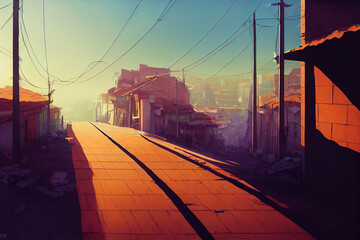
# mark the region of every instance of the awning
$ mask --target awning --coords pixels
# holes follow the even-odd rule
[[[340,31],[336,31],[324,38],[313,41],[305,45],[285,53],[285,59],[288,60],[304,61],[312,64],[318,68],[339,88],[358,109],[360,109],[360,78],[359,80],[360,72],[360,25],[356,25]]]

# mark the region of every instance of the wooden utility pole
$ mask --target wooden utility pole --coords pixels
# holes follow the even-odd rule
[[[48,81],[48,102],[47,111],[48,109],[47,114],[47,130],[49,133],[51,129],[50,116],[50,110],[51,106],[50,108],[51,102],[51,88],[49,78]]]
[[[278,120],[278,160],[279,160],[284,157],[285,151],[285,139],[284,116],[284,4],[283,0],[280,0],[279,9],[279,59],[278,63],[279,75],[279,81],[278,85],[279,97]]]
[[[130,91],[129,96],[129,105],[128,110],[129,108],[128,123],[128,127],[131,128],[132,114],[132,94]]]
[[[20,134],[20,114],[19,91],[19,0],[14,0],[13,3],[13,127],[12,132],[13,136],[12,141],[13,147],[12,152],[13,150],[13,160],[20,164],[21,155]]]
[[[183,85],[185,85],[185,80],[184,71],[184,67],[182,70],[182,73]]]
[[[179,120],[178,105],[178,80],[176,77],[176,139],[178,142],[179,138]]]
[[[253,95],[252,114],[252,151],[254,152],[257,148],[257,80],[256,51],[256,26],[255,11],[253,14],[253,61],[254,59],[253,68]]]

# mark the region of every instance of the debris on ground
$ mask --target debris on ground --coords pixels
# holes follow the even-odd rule
[[[64,172],[58,171],[53,173],[49,180],[50,184],[51,184],[55,186],[60,185],[64,185],[68,183],[68,179],[67,176],[68,176],[67,172]]]
[[[269,154],[267,158],[267,162],[270,163],[275,163],[276,162],[276,158],[274,154]]]
[[[265,151],[264,153],[264,150],[259,148],[260,149],[256,149],[255,156],[260,156],[264,155]]]
[[[13,211],[15,214],[19,214],[23,212],[25,210],[26,206],[27,205],[21,204],[20,205],[13,210]]]
[[[272,175],[279,172],[283,172],[285,171],[298,169],[300,166],[300,162],[301,162],[299,157],[292,157],[294,158],[289,157],[285,157],[272,165],[271,167],[265,169],[268,174]]]
[[[16,186],[21,187],[19,188],[24,188],[34,184],[35,183],[35,179],[31,177],[30,178],[21,180],[17,182]]]
[[[31,176],[31,169],[24,169],[19,167],[17,163],[16,165],[5,166],[0,169],[0,183],[1,183],[7,186],[14,186],[18,187],[22,189],[28,189],[37,192],[41,193],[52,198],[63,196],[64,192],[74,191],[76,187],[75,182],[69,182],[68,177],[68,173],[66,172],[57,171],[52,174],[48,182],[41,181],[37,178]]]
[[[52,198],[56,198],[62,196],[63,196],[64,192],[56,192],[58,191],[47,189],[49,190],[42,191],[42,193]]]
[[[14,164],[14,165],[5,166],[0,169],[0,182],[6,185],[8,185],[9,182],[17,182],[21,179],[24,178],[30,174],[30,169],[25,169],[19,168],[19,166],[18,164]]]
[[[76,188],[76,184],[74,183],[67,183],[69,184],[54,187],[54,190],[58,192],[72,191]]]

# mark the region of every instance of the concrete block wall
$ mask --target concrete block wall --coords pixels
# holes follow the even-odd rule
[[[334,85],[330,79],[319,69],[315,67],[314,71],[315,77],[316,110],[316,127],[327,139],[335,141],[341,146],[346,147],[355,151],[360,152],[360,112],[348,99],[338,87]]]

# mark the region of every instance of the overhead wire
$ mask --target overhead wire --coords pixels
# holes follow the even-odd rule
[[[10,3],[1,7],[0,6],[0,10],[5,8],[13,4],[11,1]]]
[[[218,74],[221,71],[225,68],[237,58],[246,50],[251,46],[252,42],[251,42],[236,55],[231,59],[224,65],[213,74],[201,83],[202,84],[208,81]],[[257,70],[260,69],[274,59],[271,59],[271,60],[267,62],[258,68],[257,69]],[[234,76],[239,76],[247,73],[243,73],[241,74],[236,75]],[[262,26],[258,31],[258,33],[262,30]],[[250,30],[250,35],[252,35],[252,33]],[[251,72],[247,72],[250,73],[253,71],[249,71]]]
[[[98,63],[103,62],[105,62],[103,60],[115,43],[128,24],[131,19],[138,8],[140,4],[143,0],[140,0],[139,2],[134,9],[124,25],[105,53],[101,58],[100,60],[89,63],[84,72],[79,75],[69,79],[70,80],[64,80],[59,78],[48,72],[39,60],[33,48],[29,37],[27,31],[25,23],[23,16],[23,12],[22,10],[21,16],[21,20],[24,30],[25,35],[29,44],[30,49],[35,59],[41,68],[48,74],[57,82],[64,82],[62,83],[70,82],[74,80],[78,80],[80,78],[95,67]],[[35,67],[37,68],[35,63],[32,61]],[[93,65],[92,64],[96,63],[97,64]],[[40,75],[44,78],[42,74]],[[29,53],[30,55],[30,51],[28,51]],[[92,66],[90,69],[91,64],[92,65]],[[38,72],[40,73],[39,69]]]
[[[243,75],[252,73],[252,71],[247,71],[249,72],[244,72],[235,74],[221,75],[217,75],[217,77],[235,77]],[[259,70],[263,68],[265,66],[273,61],[273,58],[270,59],[259,67],[257,67],[257,70]],[[192,71],[186,71],[186,72],[195,74],[204,75],[208,75],[208,76],[212,75],[212,74],[196,72]]]
[[[107,66],[103,69],[97,73],[92,76],[87,78],[80,81],[74,80],[76,81],[72,81],[68,84],[64,84],[66,85],[69,85],[75,83],[75,82],[80,83],[82,83],[90,80],[94,78],[100,74],[105,71],[120,60],[121,59],[136,46],[152,31],[155,27],[167,14],[174,5],[174,3],[177,1],[175,0],[170,0],[169,2],[163,10],[159,17],[156,21],[140,38],[129,48],[114,61]],[[171,5],[169,4],[172,3]]]
[[[158,18],[158,21],[161,21],[164,16],[165,18],[165,16],[167,13],[172,7],[176,1],[176,0],[174,1],[170,0],[167,5],[166,5],[164,9],[169,9],[167,10],[162,12]],[[172,4],[169,8],[169,6],[171,2],[172,2]]]
[[[0,49],[0,53],[1,53],[7,56],[12,57],[12,52],[8,50],[4,47],[0,45],[0,48],[4,50],[1,50]],[[5,50],[7,52],[2,51]]]
[[[225,68],[238,57],[246,50],[251,46],[251,43],[250,43],[244,48],[236,55],[229,61],[218,70],[212,75],[207,79],[206,78],[205,82],[211,79],[212,78],[218,73]]]
[[[218,52],[227,46],[242,34],[243,32],[241,33],[239,34],[231,40],[230,39],[247,23],[252,15],[258,8],[260,5],[264,0],[261,0],[257,5],[250,15],[246,19],[232,34],[219,45],[217,47],[201,58],[190,64],[182,68],[189,68],[189,70],[191,70],[202,64],[208,60],[212,57]],[[189,67],[193,65],[195,64],[197,64],[196,65],[190,68]],[[244,31],[245,32],[251,27],[249,27]]]
[[[215,55],[220,51],[226,47],[230,44],[235,40],[249,29],[249,28],[245,30],[232,39],[231,39],[235,34],[243,25],[243,23],[237,30],[233,32],[233,34],[229,37],[221,44],[217,47],[201,58],[190,64],[184,67],[185,69],[188,68],[188,70],[191,70],[197,67],[205,62]],[[194,65],[196,66],[191,66]]]
[[[0,49],[1,48],[7,52],[11,55],[12,55],[12,52],[6,48],[0,45]]]
[[[197,46],[210,34],[221,21],[228,13],[230,10],[234,5],[237,1],[238,0],[234,0],[233,2],[225,12],[220,18],[210,29],[205,35],[201,38],[184,54],[172,64],[167,68],[169,69],[179,62],[181,60]]]
[[[3,29],[13,16],[13,14],[11,14],[11,15],[3,24],[0,28],[0,30]]]
[[[20,24],[20,29],[21,39],[24,45],[25,49],[28,54],[30,60],[36,71],[38,72],[42,79],[46,80],[47,82],[47,79],[43,74],[39,69],[35,63],[32,56],[31,57],[30,51],[28,47],[24,37],[23,28],[22,24]],[[34,55],[37,60],[43,69],[46,71],[42,66],[39,61],[36,55]]]
[[[41,89],[46,89],[48,88],[40,87],[30,82],[25,75],[22,70],[21,66],[19,66],[20,74],[21,72],[20,79],[21,79],[25,80],[28,84],[36,88]]]
[[[89,67],[91,63],[88,66],[83,73],[79,75],[79,76],[69,80],[69,81],[80,78],[93,69],[99,64],[97,63],[103,62],[103,60],[105,57],[109,52],[116,42],[128,24],[134,15],[139,6],[143,0],[140,0],[134,9],[121,29],[115,38],[106,51],[100,59],[101,60],[96,61],[96,62],[90,69]],[[168,5],[170,3],[169,1]]]
[[[43,0],[43,33],[44,45],[45,57],[46,69],[48,84],[49,96],[50,98],[50,90],[51,92],[50,85],[50,79],[48,65],[48,58],[47,49],[46,32],[46,26],[45,9],[45,0]]]
[[[20,13],[20,31],[25,48],[33,65],[37,71],[43,79],[47,80],[47,79],[40,71],[34,61],[32,56],[31,56],[30,49],[32,53],[36,61],[44,72],[48,73],[45,68],[39,60],[36,53],[35,52],[30,40],[27,30],[23,15],[23,8],[22,6]],[[49,74],[50,76],[57,81],[63,82],[64,81],[50,73]],[[26,42],[27,39],[29,46],[29,48]]]

